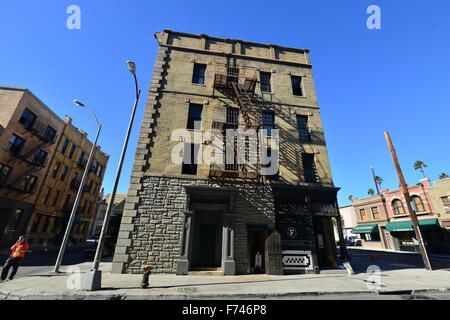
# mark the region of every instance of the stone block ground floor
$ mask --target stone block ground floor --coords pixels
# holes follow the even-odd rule
[[[158,177],[152,176],[143,178],[136,197],[127,197],[112,268],[112,273],[140,273],[143,265],[152,265],[154,273],[167,273],[185,275],[191,272],[202,271],[216,272],[225,275],[265,273],[275,275],[290,273],[315,273],[321,269],[336,266],[336,243],[333,232],[333,219],[339,215],[336,203],[336,188],[317,185],[300,186],[286,185],[278,183],[222,182],[217,181]]]

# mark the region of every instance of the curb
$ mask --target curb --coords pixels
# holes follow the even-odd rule
[[[450,292],[450,288],[439,288],[435,289],[420,289],[414,290],[410,289],[394,290],[372,291],[327,291],[305,292],[275,293],[239,294],[170,294],[166,295],[160,294],[134,295],[120,294],[108,294],[104,295],[75,293],[71,294],[48,294],[44,293],[36,294],[19,294],[8,292],[0,291],[0,300],[72,300],[76,301],[85,300],[109,300],[113,301],[122,300],[204,300],[208,299],[219,300],[242,300],[269,299],[296,297],[318,296],[331,295],[354,295],[363,294],[386,295],[411,295],[425,293],[443,293]]]

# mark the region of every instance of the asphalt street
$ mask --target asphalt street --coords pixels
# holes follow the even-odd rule
[[[350,247],[348,251],[351,258],[351,265],[356,273],[363,273],[367,272],[367,268],[374,265],[378,266],[382,272],[386,271],[413,268],[423,268],[423,263],[420,255],[412,253],[402,253],[354,249]],[[44,273],[52,270],[58,254],[57,248],[48,251],[40,250],[36,250],[26,256],[16,276],[18,278]],[[92,261],[93,259],[87,259],[84,250],[85,246],[68,248],[64,257],[62,265],[65,266],[73,265],[85,262]],[[446,270],[450,271],[450,256],[446,256],[430,257],[431,263],[434,269]],[[0,257],[0,264],[2,267],[9,255],[3,254]],[[110,256],[102,261],[108,261],[112,259]]]
[[[423,268],[424,266],[423,261],[420,255],[415,253],[390,252],[382,251],[377,251],[357,249],[353,249],[350,247],[348,251],[351,258],[350,262],[355,272],[360,273],[366,272],[368,267],[372,265],[378,266],[383,271],[395,270],[413,268]],[[446,256],[430,256],[430,260],[433,270],[450,270],[450,255]]]
[[[52,270],[57,258],[58,253],[57,249],[53,248],[45,251],[43,250],[33,250],[32,253],[28,253],[22,263],[16,275],[16,279],[23,277],[34,275],[47,272]],[[62,265],[65,266],[73,265],[89,261],[94,259],[86,259],[84,249],[84,247],[75,247],[71,248],[68,248],[64,256],[63,260]],[[2,267],[7,260],[9,255],[3,254],[0,257],[0,264]]]

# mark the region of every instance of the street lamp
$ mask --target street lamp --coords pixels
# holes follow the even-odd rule
[[[114,202],[122,168],[131,131],[137,107],[141,91],[139,90],[136,74],[136,67],[135,63],[131,61],[127,61],[126,64],[128,69],[133,75],[135,83],[135,93],[136,95],[134,105],[131,116],[123,147],[118,166],[111,196],[106,212],[96,252],[92,269],[88,271],[82,288],[83,290],[92,291],[97,290],[101,288],[101,270],[99,270],[99,266],[102,255],[104,240],[108,228],[110,216]]]
[[[78,106],[83,107],[89,110],[93,116],[97,124],[98,128],[95,140],[92,146],[89,157],[87,163],[77,194],[70,216],[66,230],[54,268],[54,273],[59,273],[59,271],[66,248],[76,214],[86,180],[89,173],[89,169],[91,164],[93,155],[96,147],[99,135],[101,131],[102,126],[99,122],[93,111],[87,106],[77,100],[73,100],[74,104]]]

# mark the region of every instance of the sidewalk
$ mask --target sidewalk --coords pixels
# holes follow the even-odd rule
[[[180,300],[195,299],[245,299],[278,298],[311,295],[335,294],[382,293],[386,294],[420,292],[450,292],[450,272],[445,270],[429,271],[422,269],[407,269],[382,272],[379,276],[381,283],[378,287],[371,287],[374,275],[364,274],[350,275],[340,274],[298,275],[280,276],[258,275],[226,276],[194,276],[150,275],[150,287],[146,289],[140,289],[141,275],[122,275],[110,274],[111,262],[101,263],[103,274],[103,289],[93,292],[87,292],[69,288],[84,278],[84,273],[91,267],[90,263],[79,264],[79,273],[74,273],[70,275],[66,273],[54,275],[50,272],[26,277],[0,284],[0,299],[9,299],[16,300],[20,299],[59,300],[133,300],[172,299]],[[68,268],[62,268],[62,272],[67,272]]]

